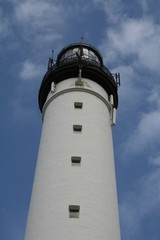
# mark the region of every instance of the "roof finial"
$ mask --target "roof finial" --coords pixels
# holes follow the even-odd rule
[[[81,35],[81,39],[80,43],[82,44],[83,42],[83,34]]]

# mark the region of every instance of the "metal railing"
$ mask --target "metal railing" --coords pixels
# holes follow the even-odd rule
[[[48,67],[48,71],[45,75],[44,78],[46,78],[48,74],[54,71],[59,68],[69,65],[78,64],[76,65],[82,68],[86,66],[95,66],[103,71],[109,78],[116,87],[120,85],[120,75],[116,73],[117,74],[112,74],[107,68],[99,62],[91,58],[83,58],[79,59],[75,57],[76,58],[65,58],[65,59],[58,62],[53,63],[49,63]]]

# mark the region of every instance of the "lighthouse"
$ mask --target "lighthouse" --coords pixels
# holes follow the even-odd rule
[[[58,55],[56,62],[49,58],[48,69],[42,81],[39,92],[39,107],[42,114],[43,123],[39,149],[32,192],[26,229],[25,240],[114,240],[120,240],[120,235],[116,186],[112,134],[112,127],[116,122],[116,112],[118,104],[118,98],[117,89],[119,82],[119,74],[113,74],[104,66],[102,57],[98,50],[91,45],[80,42],[69,45],[62,49]]]

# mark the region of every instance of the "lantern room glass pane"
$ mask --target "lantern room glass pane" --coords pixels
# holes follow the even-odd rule
[[[60,61],[62,61],[67,62],[71,60],[69,59],[77,59],[78,61],[78,56],[81,57],[82,60],[86,60],[97,65],[100,65],[100,60],[99,58],[93,50],[92,52],[92,50],[82,46],[79,46],[79,48],[77,47],[70,49],[69,49],[65,52],[64,53],[61,57]]]
[[[71,58],[72,54],[72,50],[73,49],[69,50],[65,53],[65,58]]]
[[[88,49],[84,48],[83,49],[83,53],[82,57],[84,58],[88,58]]]

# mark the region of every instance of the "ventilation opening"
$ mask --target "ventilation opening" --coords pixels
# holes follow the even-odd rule
[[[80,206],[78,205],[69,205],[69,217],[72,218],[79,218],[80,208]]]
[[[72,166],[80,166],[81,161],[81,157],[77,156],[72,156],[71,158]]]
[[[82,130],[82,125],[73,125],[73,130],[76,132],[81,132]]]
[[[82,109],[83,105],[83,103],[81,102],[74,102],[74,107],[78,109]]]

